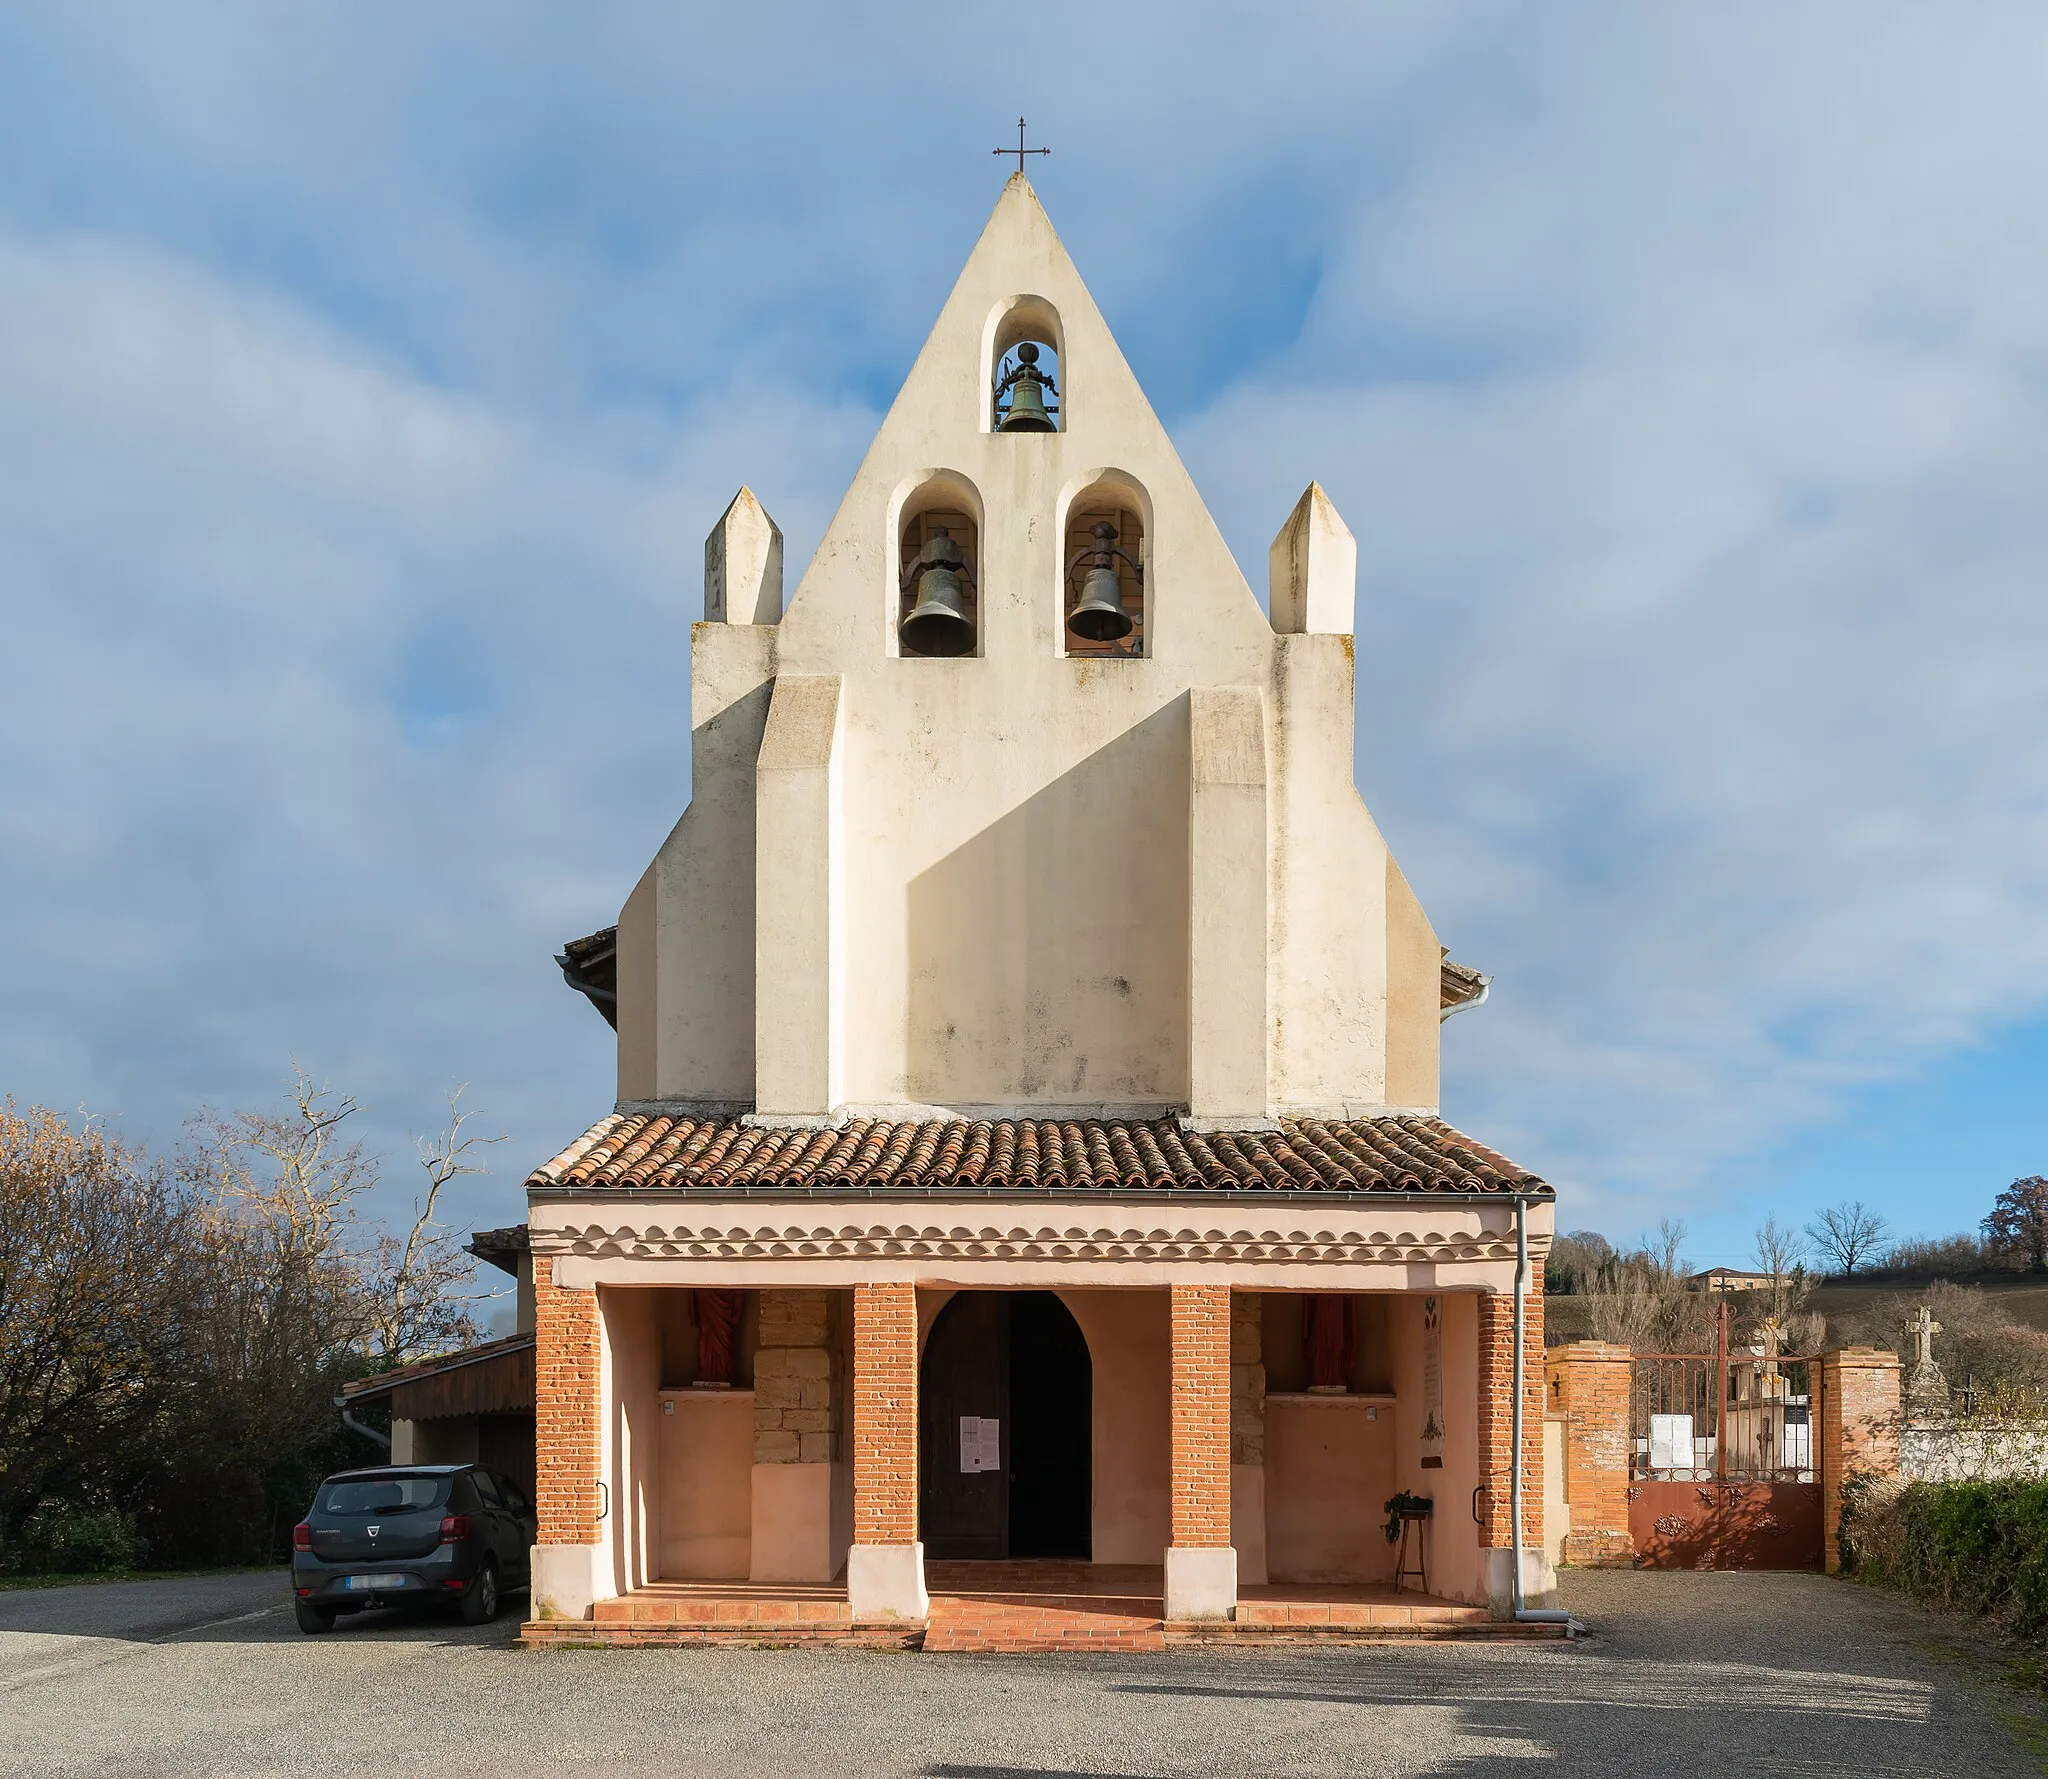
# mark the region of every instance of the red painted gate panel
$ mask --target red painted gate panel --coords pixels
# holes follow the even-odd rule
[[[1666,1569],[1820,1569],[1823,1556],[1823,1515],[1820,1485],[1816,1482],[1670,1481],[1643,1479],[1628,1487],[1630,1529],[1639,1566]]]

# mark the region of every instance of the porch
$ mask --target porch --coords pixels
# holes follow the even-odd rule
[[[1087,1650],[1155,1650],[1220,1643],[1314,1643],[1564,1634],[1561,1628],[1497,1621],[1486,1608],[1380,1584],[1305,1583],[1241,1585],[1234,1620],[1167,1621],[1163,1566],[1053,1561],[933,1561],[926,1564],[930,1615],[922,1622],[856,1620],[845,1586],[656,1581],[594,1606],[591,1621],[539,1620],[521,1628],[525,1646],[612,1646],[814,1644],[923,1650],[928,1653],[1018,1653]]]

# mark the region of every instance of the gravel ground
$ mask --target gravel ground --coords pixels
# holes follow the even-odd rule
[[[1906,1775],[2006,1779],[2039,1771],[2003,1728],[1971,1630],[1871,1591],[1813,1576],[1566,1573],[1566,1599],[1594,1628],[1576,1645],[1224,1651],[1143,1656],[931,1657],[831,1650],[511,1651],[512,1621],[471,1630],[452,1622],[367,1613],[326,1638],[295,1631],[277,1573],[0,1594],[0,1773],[31,1775],[533,1774],[908,1775],[993,1779],[1030,1775],[1525,1775],[1545,1763],[1576,1775]]]

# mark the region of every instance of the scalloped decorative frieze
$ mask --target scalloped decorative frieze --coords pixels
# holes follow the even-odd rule
[[[1172,1261],[1201,1262],[1383,1263],[1512,1260],[1512,1242],[1468,1231],[1447,1233],[1409,1230],[1366,1232],[1194,1229],[1132,1231],[1119,1229],[926,1226],[799,1228],[777,1226],[688,1229],[616,1227],[593,1224],[531,1231],[536,1254],[599,1258],[718,1260],[1010,1260],[1068,1262]]]

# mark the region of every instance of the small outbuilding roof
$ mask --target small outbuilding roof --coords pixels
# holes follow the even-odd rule
[[[529,1331],[418,1361],[385,1372],[343,1383],[340,1395],[352,1405],[389,1399],[395,1416],[412,1419],[461,1414],[487,1414],[532,1410],[535,1401],[534,1334]]]
[[[618,1113],[599,1122],[527,1179],[530,1195],[563,1198],[618,1191],[759,1195],[810,1193],[1255,1190],[1554,1196],[1547,1183],[1435,1117],[1407,1116],[1351,1120],[1295,1119],[1255,1131],[1198,1132],[1175,1118],[1139,1119],[885,1121],[860,1119],[824,1128],[765,1128],[735,1117]]]

